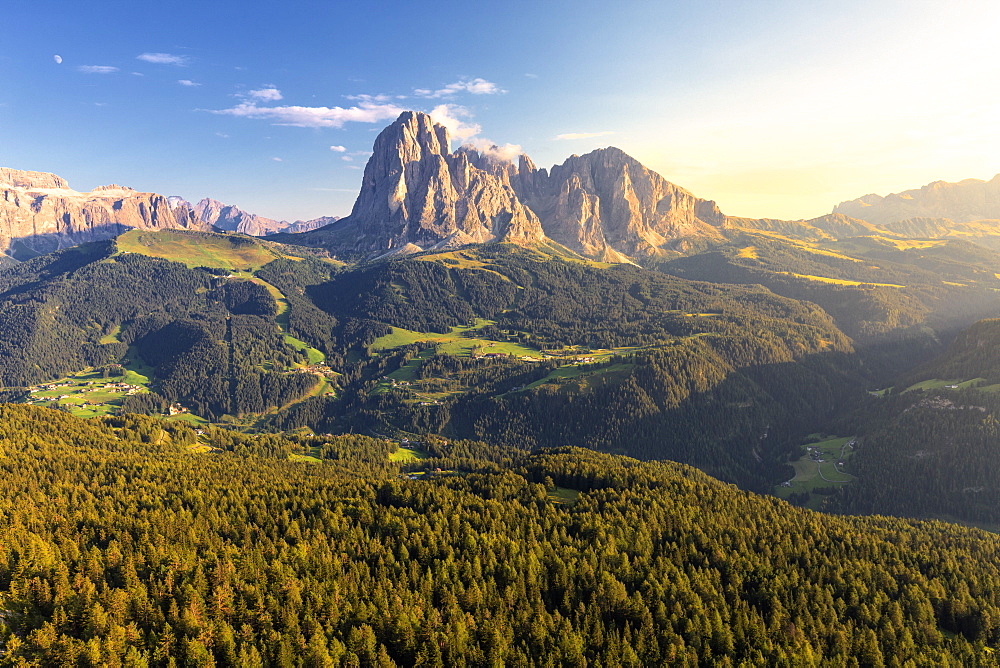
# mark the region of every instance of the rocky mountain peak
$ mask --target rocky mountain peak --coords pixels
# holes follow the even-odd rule
[[[331,230],[336,236],[333,245],[356,251],[375,252],[398,248],[411,244],[421,248],[502,240],[527,243],[545,239],[537,215],[519,201],[510,182],[510,170],[494,163],[469,146],[451,153],[449,131],[426,114],[409,111],[403,113],[376,137],[372,155],[365,168],[361,189],[350,216],[338,222]]]
[[[573,155],[562,164],[554,166],[550,171],[522,169],[516,182],[522,199],[541,217],[547,235],[570,248],[591,256],[606,256],[612,250],[632,256],[655,255],[665,250],[677,249],[693,237],[720,238],[725,217],[713,201],[701,199],[667,181],[615,146],[596,150],[581,156]],[[527,169],[529,160],[521,163]]]
[[[208,229],[192,216],[191,208],[175,207],[162,195],[138,192],[131,188],[115,184],[98,187],[87,193],[73,191],[65,180],[53,174],[0,168],[0,251],[19,258],[24,258],[87,242],[108,239],[130,229],[167,229],[171,228]]]

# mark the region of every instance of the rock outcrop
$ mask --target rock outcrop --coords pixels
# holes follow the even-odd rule
[[[79,192],[72,189],[64,179],[49,173],[0,168],[0,252],[21,259],[83,243],[111,238],[131,229],[163,229],[167,228],[208,229],[190,210],[172,207],[164,196],[153,193],[143,193],[127,187],[115,185],[101,186],[89,192]]]

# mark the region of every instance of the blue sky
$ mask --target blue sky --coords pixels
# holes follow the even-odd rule
[[[522,150],[543,167],[602,146],[618,146],[667,178],[735,215],[798,218],[822,215],[843,199],[913,188],[937,179],[990,178],[1000,170],[1000,94],[993,89],[1000,73],[1000,3],[985,0],[830,2],[803,0],[651,2],[427,2],[423,3],[263,2],[42,2],[7,6],[0,34],[0,166],[56,172],[81,191],[112,182],[194,200],[209,196],[265,216],[292,220],[349,213],[374,136],[403,108],[432,112],[467,140]]]

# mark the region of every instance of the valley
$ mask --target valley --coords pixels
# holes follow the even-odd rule
[[[632,666],[738,657],[754,666],[822,654],[832,666],[864,654],[975,665],[1000,645],[1000,575],[994,572],[995,536],[971,529],[1000,527],[1000,362],[1000,286],[990,224],[909,237],[906,226],[830,215],[807,221],[732,218],[612,148],[576,156],[546,172],[525,158],[504,165],[469,147],[451,151],[447,130],[407,111],[378,136],[366,186],[352,215],[312,231],[261,238],[209,229],[134,229],[0,267],[0,413],[0,459],[17,462],[15,476],[0,486],[0,503],[16,517],[19,485],[45,494],[109,555],[128,553],[139,580],[160,583],[143,593],[116,557],[81,567],[48,526],[28,539],[23,522],[3,528],[58,555],[57,567],[8,569],[0,642],[27,657],[82,656],[86,652],[149,654],[181,637],[186,657],[244,654],[248,663],[278,663],[285,650],[387,665],[492,657],[530,665],[576,637],[559,655]],[[31,598],[26,578],[58,584],[63,569],[86,570],[103,589],[86,601]],[[74,512],[58,491],[87,477],[102,481]],[[174,613],[164,568],[202,599]],[[183,567],[148,548],[168,540],[183,546]],[[500,637],[474,620],[489,616],[531,641]],[[107,488],[123,509],[93,520]],[[573,201],[595,202],[584,234]],[[27,558],[0,546],[0,571]],[[370,610],[338,591],[371,592]],[[146,639],[120,641],[120,628],[142,628]],[[332,615],[327,600],[346,601],[354,612]],[[134,541],[136,512],[149,540]],[[175,527],[192,521],[198,529],[179,537]],[[29,515],[62,521],[33,505]],[[944,579],[962,600],[942,593]]]

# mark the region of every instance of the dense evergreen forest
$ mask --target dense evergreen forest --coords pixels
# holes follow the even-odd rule
[[[0,663],[7,665],[458,665],[786,665],[791,666],[992,665],[1000,630],[1000,546],[992,535],[941,523],[822,515],[736,489],[685,465],[639,461],[567,447],[526,454],[474,442],[427,441],[432,459],[401,464],[388,461],[392,443],[360,436],[287,438],[276,435],[250,436],[214,429],[200,439],[215,450],[198,454],[191,449],[197,438],[189,428],[134,415],[84,421],[48,408],[0,406]],[[307,450],[323,458],[319,463],[289,462],[287,456]]]

